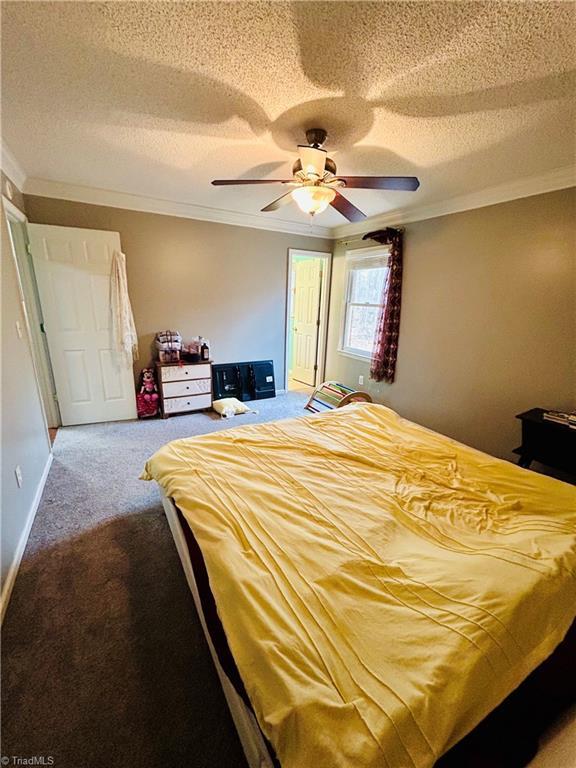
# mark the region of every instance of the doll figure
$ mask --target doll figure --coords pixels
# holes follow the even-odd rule
[[[140,387],[137,399],[138,417],[143,418],[157,415],[158,411],[158,401],[159,397],[153,368],[144,368],[141,373]]]

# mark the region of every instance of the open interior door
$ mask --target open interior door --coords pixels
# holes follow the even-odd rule
[[[63,425],[69,425],[130,419],[136,418],[135,390],[131,360],[115,351],[112,339],[110,284],[112,253],[121,248],[119,233],[115,232],[33,224],[28,224],[29,237],[48,345]]]

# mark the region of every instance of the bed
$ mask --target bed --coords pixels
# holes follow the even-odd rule
[[[576,612],[576,488],[498,460],[410,422],[380,404],[355,404],[323,414],[250,426],[172,442],[149,459],[142,478],[159,482],[167,516],[250,767],[430,768],[473,730],[565,641]]]

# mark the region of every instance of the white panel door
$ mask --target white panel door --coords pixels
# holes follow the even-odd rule
[[[295,261],[293,267],[294,292],[293,297],[293,359],[292,378],[311,386],[316,386],[316,373],[318,342],[320,299],[322,276],[322,258],[307,258],[301,261]]]
[[[46,334],[63,425],[69,425],[129,419],[136,418],[135,391],[131,361],[116,352],[112,340],[110,281],[112,253],[121,248],[119,233],[113,232],[33,224],[28,227],[35,272],[43,314]]]

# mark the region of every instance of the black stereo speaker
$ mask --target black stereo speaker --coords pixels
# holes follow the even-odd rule
[[[276,396],[273,360],[234,363],[212,364],[213,390],[214,400],[230,397],[235,397],[241,401],[254,400],[274,397]]]

